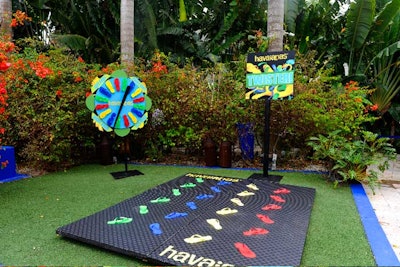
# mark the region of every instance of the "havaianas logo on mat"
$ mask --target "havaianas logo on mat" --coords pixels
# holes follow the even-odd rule
[[[200,256],[195,255],[197,254],[192,254],[188,252],[184,252],[178,251],[174,249],[174,246],[170,245],[159,254],[159,256],[164,256],[176,262],[178,262],[184,265],[199,266],[227,267],[234,266],[233,264],[223,263],[222,261],[218,261],[213,259],[207,258]]]

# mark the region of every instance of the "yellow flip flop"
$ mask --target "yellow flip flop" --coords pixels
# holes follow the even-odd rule
[[[218,219],[212,218],[213,219],[208,219],[206,220],[208,224],[209,224],[214,227],[214,229],[218,230],[222,230],[222,228]]]
[[[244,206],[244,205],[240,199],[238,198],[232,198],[231,201],[232,202],[239,206]]]
[[[252,192],[246,191],[242,191],[244,192],[241,192],[236,195],[240,196],[244,197],[242,196],[247,196],[256,195]]]
[[[191,244],[202,242],[208,241],[212,240],[212,236],[202,236],[198,234],[195,234],[190,237],[184,239],[185,242]]]
[[[250,189],[255,190],[259,190],[259,188],[257,187],[258,186],[252,183],[247,185],[246,186]]]
[[[220,210],[216,211],[216,213],[220,215],[224,215],[233,214],[238,212],[238,210],[229,208],[229,207],[225,208],[224,208]]]

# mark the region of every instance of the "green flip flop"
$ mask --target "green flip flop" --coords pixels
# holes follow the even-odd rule
[[[149,211],[148,212],[148,207],[145,205],[140,205],[139,208],[139,213],[143,215],[148,213]]]
[[[113,220],[107,222],[107,224],[111,225],[118,224],[124,224],[132,222],[133,219],[131,218],[119,216],[117,217]]]
[[[196,184],[192,183],[186,183],[180,186],[182,188],[191,188],[196,186]]]
[[[176,196],[180,196],[181,194],[182,193],[178,190],[180,189],[172,189],[173,195]]]
[[[156,199],[149,201],[152,203],[166,203],[170,201],[170,198],[164,197],[160,197]]]

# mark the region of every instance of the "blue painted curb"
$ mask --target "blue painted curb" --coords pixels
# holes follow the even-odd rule
[[[30,175],[22,174],[17,174],[16,176],[1,180],[0,179],[0,184],[3,183],[4,183],[20,180],[20,179],[31,178],[31,176]]]
[[[368,240],[369,240],[370,246],[376,262],[377,266],[400,266],[400,263],[380,224],[379,223],[375,213],[362,185],[360,184],[351,184],[351,189],[353,196],[355,202]]]

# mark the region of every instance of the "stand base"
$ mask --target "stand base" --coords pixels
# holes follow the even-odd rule
[[[265,180],[274,183],[279,183],[283,177],[284,176],[276,175],[270,175],[264,176],[264,174],[262,173],[254,173],[247,178],[250,180]]]
[[[115,179],[120,179],[133,176],[139,175],[143,175],[143,173],[137,170],[131,170],[129,171],[123,171],[110,173],[113,177]]]

